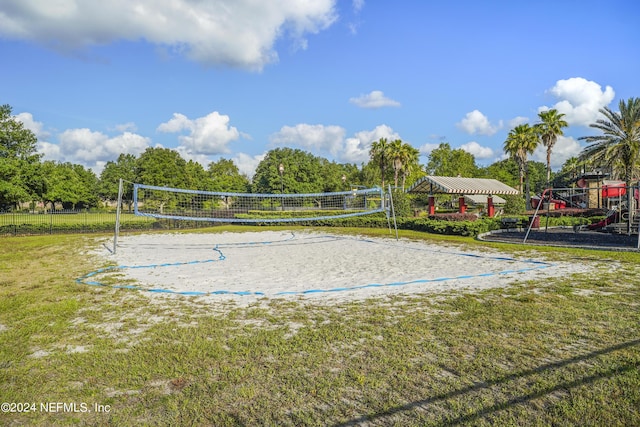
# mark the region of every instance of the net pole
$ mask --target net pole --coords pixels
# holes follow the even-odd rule
[[[118,237],[119,235],[120,221],[123,192],[123,180],[121,177],[119,180],[118,196],[117,201],[115,226],[114,235],[113,249],[112,253],[116,255]]]
[[[638,231],[637,250],[640,250],[640,221],[638,225]],[[635,193],[637,191],[640,198],[640,183],[639,181],[637,187],[632,191]],[[635,195],[634,193],[632,200],[634,200],[634,204],[635,202]]]
[[[394,206],[390,183],[389,186],[389,200],[391,216],[393,217],[394,228],[395,230],[396,240],[399,240],[398,233],[397,225]]]

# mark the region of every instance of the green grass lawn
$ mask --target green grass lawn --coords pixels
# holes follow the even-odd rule
[[[65,235],[0,239],[0,402],[35,403],[27,412],[0,412],[0,425],[355,425],[362,423],[369,425],[640,425],[640,254],[539,248],[490,244],[467,239],[401,232],[406,237],[473,246],[490,246],[510,253],[598,265],[598,273],[540,280],[479,292],[397,296],[327,306],[302,304],[294,300],[277,300],[240,309],[191,297],[151,298],[147,293],[75,284],[75,278],[106,265],[86,253],[99,244],[100,236]],[[250,227],[217,227],[208,231],[255,231]],[[371,230],[372,235],[389,231]]]

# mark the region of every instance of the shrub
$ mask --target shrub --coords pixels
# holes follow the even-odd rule
[[[429,219],[444,221],[474,221],[479,218],[474,214],[466,213],[452,212],[449,213],[441,213],[429,216]]]
[[[524,213],[526,210],[526,203],[524,199],[521,195],[506,195],[505,197],[504,213],[508,215],[518,215]]]
[[[412,215],[410,200],[408,194],[398,188],[392,191],[393,204],[396,216],[397,217],[404,217]]]

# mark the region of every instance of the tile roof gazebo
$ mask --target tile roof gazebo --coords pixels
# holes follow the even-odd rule
[[[437,193],[454,194],[460,195],[459,202],[459,211],[463,214],[466,210],[466,205],[464,199],[464,195],[474,195],[478,194],[487,195],[487,212],[490,217],[494,216],[495,212],[492,195],[519,195],[519,191],[495,179],[430,176],[425,176],[412,185],[407,191],[409,193],[416,193],[429,194],[429,215],[435,214],[435,205],[433,194]]]

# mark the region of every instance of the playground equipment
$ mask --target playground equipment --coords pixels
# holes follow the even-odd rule
[[[582,198],[583,202],[579,205],[585,208],[590,207],[590,202],[593,198],[590,192],[597,191],[598,207],[606,203],[610,208],[604,219],[587,225],[578,225],[573,227],[574,232],[587,231],[598,231],[614,233],[639,233],[638,248],[640,248],[640,216],[637,212],[638,196],[638,188],[632,188],[634,197],[630,198],[632,204],[628,206],[629,202],[626,184],[621,182],[613,182],[594,189],[578,191],[571,195],[580,197],[564,197],[558,195],[567,190],[575,191],[575,189],[545,189],[540,196],[532,199],[532,205],[535,209],[534,213],[530,220],[523,242],[526,243],[532,228],[539,228],[539,210],[546,210],[549,217],[551,210],[566,210],[570,200],[572,205]],[[632,215],[631,227],[629,228],[630,215]]]
[[[610,225],[614,223],[618,223],[620,218],[619,212],[616,207],[616,209],[608,210],[607,214],[603,220],[591,224],[585,225],[577,225],[573,227],[574,232],[578,232],[586,230],[595,231],[607,231],[606,228]],[[623,215],[628,211],[624,211]]]

